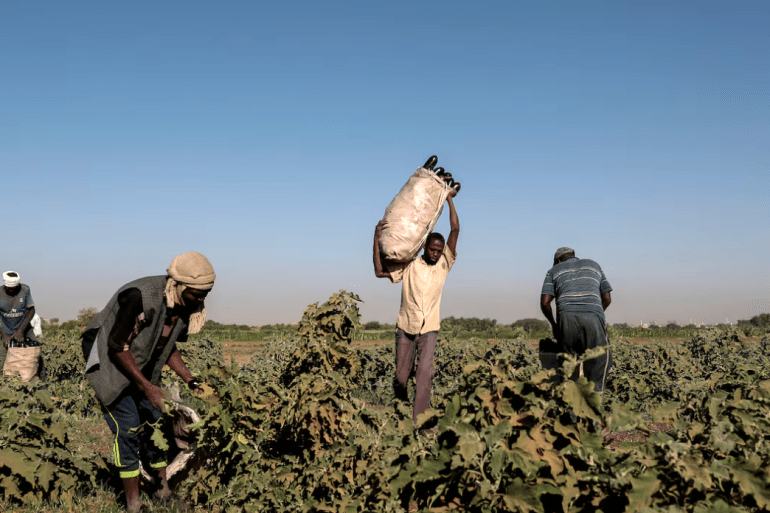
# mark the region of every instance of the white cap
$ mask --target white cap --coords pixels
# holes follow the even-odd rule
[[[5,286],[11,288],[17,286],[20,282],[20,277],[18,273],[13,271],[8,271],[3,273],[3,282]]]

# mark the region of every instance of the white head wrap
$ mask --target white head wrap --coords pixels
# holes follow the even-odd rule
[[[177,305],[183,305],[182,292],[189,287],[200,290],[209,290],[213,287],[216,276],[213,267],[205,256],[197,252],[188,252],[175,257],[171,262],[167,270],[168,275],[165,292],[167,308],[172,308]],[[193,334],[201,330],[206,320],[206,311],[204,303],[201,303],[199,309],[190,315],[188,333]]]
[[[13,271],[8,271],[3,273],[3,282],[5,286],[11,288],[17,286],[20,282],[20,277],[18,273]]]

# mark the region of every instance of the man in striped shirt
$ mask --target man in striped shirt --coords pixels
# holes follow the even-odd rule
[[[611,287],[599,265],[594,260],[577,258],[573,249],[563,246],[556,251],[552,268],[547,272],[542,289],[540,302],[541,310],[551,325],[561,351],[578,356],[593,348],[608,345],[604,311],[611,303]],[[579,367],[571,378],[576,380],[579,375],[584,375],[595,384],[595,390],[603,392],[608,368],[611,360],[611,356],[608,349],[604,355],[584,361],[581,371]],[[551,302],[556,297],[557,315],[556,320],[553,314]]]

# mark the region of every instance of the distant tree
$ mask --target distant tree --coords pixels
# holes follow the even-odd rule
[[[97,309],[93,307],[89,307],[80,310],[76,319],[66,321],[60,325],[60,328],[65,330],[80,329],[84,329],[91,320],[99,313]]]
[[[88,324],[99,312],[95,307],[90,307],[79,310],[77,319],[76,320],[79,327],[85,328]]]
[[[455,318],[453,316],[441,320],[442,328],[457,331],[482,332],[488,332],[493,330],[497,323],[496,319],[491,319],[487,318],[483,319],[475,318]]]
[[[41,321],[42,326],[44,329],[53,328],[57,328],[59,327],[59,323],[57,318],[52,318],[54,319],[42,319]]]
[[[628,323],[616,323],[612,325],[612,327],[618,329],[622,329],[629,328],[629,327]]]
[[[371,321],[362,325],[363,330],[376,330],[381,329],[383,325],[376,321]]]
[[[515,321],[511,326],[513,329],[520,327],[524,329],[528,333],[542,331],[550,331],[550,325],[547,321],[539,319],[533,318],[526,318]]]
[[[764,313],[759,315],[752,317],[749,322],[756,327],[763,328],[770,327],[770,313]]]
[[[674,322],[669,322],[666,326],[667,329],[674,330],[682,328],[676,323]]]

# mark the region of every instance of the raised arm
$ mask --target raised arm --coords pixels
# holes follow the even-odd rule
[[[450,189],[450,193],[447,197],[447,202],[449,206],[450,214],[450,232],[447,241],[447,245],[455,257],[457,256],[456,247],[460,229],[459,219],[456,212],[453,201],[453,197],[458,193],[455,189]]]
[[[376,227],[374,238],[373,255],[373,259],[374,269],[376,277],[381,278],[390,278],[390,273],[383,270],[380,253],[379,246],[379,241],[384,223],[384,221],[380,220]]]

